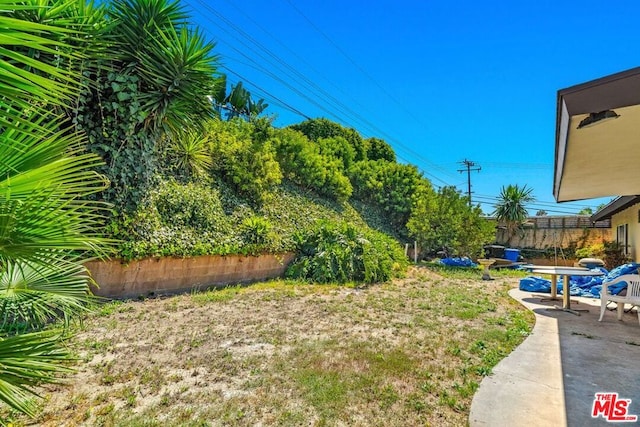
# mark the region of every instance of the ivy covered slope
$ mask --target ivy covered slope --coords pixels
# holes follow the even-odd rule
[[[406,264],[406,258],[398,240],[406,233],[400,228],[392,228],[383,208],[375,206],[368,208],[366,199],[358,201],[359,211],[347,201],[353,191],[348,172],[354,163],[350,155],[354,150],[345,138],[323,138],[319,144],[293,129],[274,129],[265,118],[247,121],[237,118],[230,121],[211,119],[201,132],[171,134],[160,148],[155,185],[141,198],[125,195],[121,200],[134,200],[135,210],[123,205],[109,225],[109,234],[122,241],[118,256],[126,260],[147,257],[246,254],[295,252],[300,255],[290,270],[290,276],[311,279],[317,282],[383,281],[402,273]],[[372,184],[377,182],[373,177],[369,177]]]
[[[219,181],[211,184],[193,183],[182,183],[171,179],[160,183],[149,194],[142,205],[133,214],[122,213],[112,221],[108,231],[121,241],[118,256],[125,260],[163,256],[180,256],[278,253],[295,250],[294,236],[298,233],[313,229],[320,220],[336,223],[347,222],[367,229],[366,220],[348,203],[341,204],[307,193],[293,185],[285,183],[271,190],[269,203],[256,206],[240,197],[225,183]],[[375,222],[383,222],[376,217]]]
[[[310,233],[321,224],[350,224],[368,233],[375,229],[401,240],[408,233],[400,228],[393,228],[382,206],[351,197],[353,190],[346,169],[352,167],[354,150],[345,138],[324,138],[319,145],[295,129],[274,129],[266,119],[246,120],[235,118],[228,121],[212,118],[201,132],[174,134],[163,141],[157,160],[155,184],[144,196],[136,194],[118,195],[119,200],[132,200],[135,210],[122,203],[108,228],[109,234],[122,241],[117,256],[125,260],[148,257],[274,253],[296,250],[300,234]]]

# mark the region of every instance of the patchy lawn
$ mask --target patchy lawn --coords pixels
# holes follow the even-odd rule
[[[493,281],[479,281],[480,273],[442,276],[426,268],[412,268],[407,278],[391,283],[362,288],[315,285],[279,281],[176,297],[104,304],[99,312],[87,318],[70,344],[81,360],[76,371],[64,384],[43,390],[46,398],[36,423],[46,426],[80,425],[95,426],[212,426],[225,425],[256,426],[342,425],[349,426],[466,425],[472,397],[484,375],[489,374],[493,366],[523,340],[532,326],[533,316],[506,295],[507,290],[517,285],[517,278],[500,277]]]

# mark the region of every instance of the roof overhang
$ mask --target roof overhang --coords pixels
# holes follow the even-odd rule
[[[634,196],[622,196],[615,199],[601,209],[590,217],[591,222],[595,222],[610,219],[614,215],[636,204],[640,203],[640,196]]]
[[[640,67],[557,91],[557,106],[554,181],[554,198],[559,202],[603,197],[633,195],[640,194],[640,108]]]

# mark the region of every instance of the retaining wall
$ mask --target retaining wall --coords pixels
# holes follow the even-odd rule
[[[280,277],[284,274],[287,266],[296,255],[292,253],[275,255],[243,256],[239,255],[221,256],[203,256],[188,258],[178,258],[168,257],[137,260],[125,264],[118,260],[87,262],[85,265],[98,285],[99,289],[94,289],[95,295],[111,298],[131,298],[146,296],[177,293],[194,290],[203,290],[208,288],[227,284],[246,283]]]

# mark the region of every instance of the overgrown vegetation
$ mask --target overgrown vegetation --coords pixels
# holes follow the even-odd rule
[[[576,258],[598,258],[603,260],[605,267],[610,270],[618,266],[631,262],[631,258],[625,253],[625,249],[622,244],[614,241],[604,241],[604,242],[586,246],[576,250],[575,254]]]
[[[274,128],[269,118],[259,117],[268,105],[254,100],[239,82],[226,93],[227,79],[218,72],[218,56],[177,0],[113,0],[96,4],[82,0],[5,1],[0,16],[4,37],[2,91],[0,188],[4,190],[0,210],[0,285],[3,322],[0,345],[10,349],[0,361],[0,398],[15,409],[33,414],[32,387],[41,382],[54,381],[68,355],[56,345],[59,336],[52,333],[29,334],[58,319],[65,327],[90,304],[89,278],[80,263],[89,257],[107,254],[109,244],[117,243],[110,255],[127,260],[145,257],[275,253],[296,250],[300,255],[289,274],[323,282],[384,282],[403,273],[407,262],[397,239],[420,239],[426,251],[441,245],[464,256],[477,253],[483,233],[472,235],[454,221],[464,221],[483,230],[479,209],[460,203],[461,196],[451,189],[436,200],[429,182],[415,166],[398,163],[392,148],[381,138],[363,138],[357,131],[325,119],[312,119],[284,129]],[[431,201],[453,203],[445,213],[433,211]],[[21,353],[26,361],[20,369],[4,369],[15,365]],[[314,382],[311,367],[299,376]],[[127,389],[128,404],[133,407],[135,393]],[[429,225],[419,224],[426,212]]]

